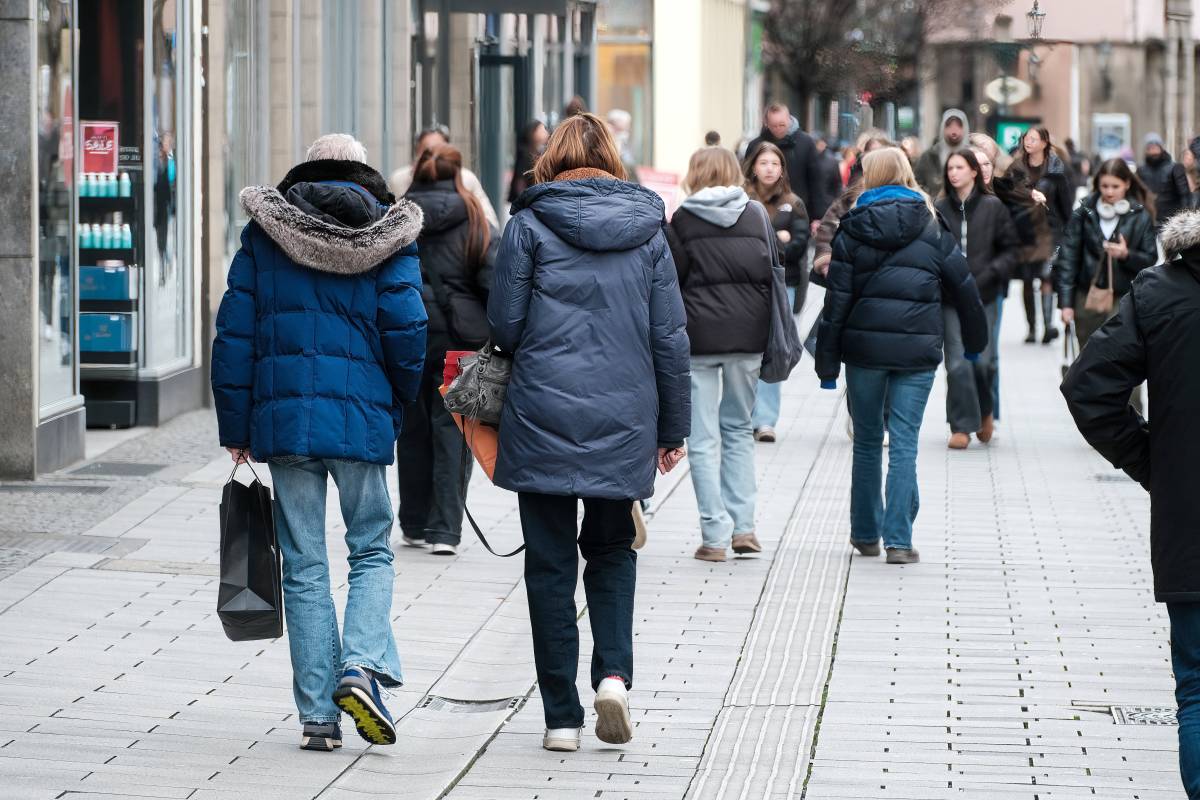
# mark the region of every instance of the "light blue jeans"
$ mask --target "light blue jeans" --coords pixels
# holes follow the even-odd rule
[[[389,540],[394,519],[383,465],[352,461],[288,456],[270,460],[275,496],[274,521],[283,561],[283,596],[293,672],[293,691],[301,722],[334,722],[341,714],[331,697],[345,667],[358,666],[372,671],[385,687],[402,684],[400,660],[391,626],[391,608],[394,577],[393,558]],[[325,530],[327,478],[331,474],[337,485],[349,552],[349,591],[341,634],[330,589]]]
[[[697,355],[691,358],[692,381],[692,421],[688,449],[691,477],[699,508],[703,545],[724,549],[730,545],[732,534],[753,533],[756,491],[753,434],[751,420],[762,359],[762,354]]]
[[[778,423],[781,411],[781,396],[783,383],[769,383],[758,381],[757,394],[752,416],[752,430],[758,430],[764,427],[774,428]],[[788,287],[789,309],[795,301],[796,287]]]
[[[846,379],[854,426],[853,462],[851,496],[851,537],[853,541],[874,544],[882,536],[885,548],[912,549],[912,526],[919,509],[919,495],[916,471],[917,446],[925,409],[934,380],[935,371],[910,372],[869,369],[846,365]],[[889,414],[888,427],[890,438],[885,502],[882,477],[882,447],[885,405]]]

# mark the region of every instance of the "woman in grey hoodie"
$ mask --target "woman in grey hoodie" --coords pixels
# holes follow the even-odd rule
[[[692,357],[692,427],[688,444],[692,479],[700,511],[702,541],[695,558],[710,561],[724,561],[730,545],[737,554],[762,552],[754,528],[755,484],[751,414],[768,333],[775,234],[762,205],[746,196],[738,163],[732,152],[719,147],[706,147],[692,155],[684,187],[690,194],[673,216],[667,232],[685,304]]]

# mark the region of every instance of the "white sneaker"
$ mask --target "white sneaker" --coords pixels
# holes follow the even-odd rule
[[[431,552],[435,555],[447,555],[452,556],[457,554],[457,549],[456,545],[445,543],[433,543]]]
[[[428,546],[428,542],[423,538],[420,539],[412,538],[407,535],[402,534],[401,539],[405,546],[417,548],[424,548]]]
[[[562,752],[577,752],[580,746],[581,729],[575,728],[561,728],[559,729],[545,729],[543,741],[543,748],[549,751]]]
[[[597,716],[595,731],[597,738],[606,743],[613,744],[623,744],[632,740],[632,727],[629,712],[627,689],[623,680],[617,677],[610,677],[602,680],[597,690],[594,706]]]

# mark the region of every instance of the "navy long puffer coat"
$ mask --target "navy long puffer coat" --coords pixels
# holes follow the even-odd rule
[[[690,431],[690,360],[685,314],[673,261],[663,230],[664,206],[654,192],[600,173],[601,177],[551,181],[528,188],[517,200],[500,246],[487,310],[494,344],[514,354],[513,372],[501,421],[495,484],[512,491],[592,498],[637,499],[652,495],[658,446],[681,446]],[[597,170],[574,171],[593,176]]]
[[[842,220],[835,236],[822,317],[819,322],[815,367],[821,381],[836,381],[843,362],[854,366],[882,370],[909,371],[935,370],[943,359],[943,301],[955,307],[961,320],[966,353],[981,353],[989,341],[988,325],[979,293],[957,239],[931,212],[922,196],[906,187],[884,186],[865,192]]]
[[[421,210],[406,200],[392,205],[381,175],[355,162],[310,162],[295,169],[278,189],[254,186],[242,191],[241,202],[252,220],[244,229],[217,317],[211,376],[222,446],[248,448],[256,459],[293,455],[390,464],[402,422],[402,407],[417,394],[425,352],[426,314],[421,298],[421,281],[414,242],[421,225]],[[316,179],[343,174],[355,181]]]

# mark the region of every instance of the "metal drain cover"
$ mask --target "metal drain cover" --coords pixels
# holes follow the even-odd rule
[[[84,476],[98,475],[109,476],[146,476],[164,469],[168,465],[130,462],[94,462],[74,470],[69,474]]]
[[[1169,726],[1178,725],[1175,707],[1112,706],[1111,711],[1116,724],[1125,725],[1146,725]]]
[[[59,534],[0,531],[0,552],[9,551],[32,553],[37,556],[58,552],[94,554],[114,557],[132,552],[146,543],[145,539]]]
[[[520,698],[510,698],[491,701],[468,701],[429,695],[424,698],[418,706],[418,708],[451,713],[487,713],[514,709],[520,704]]]

